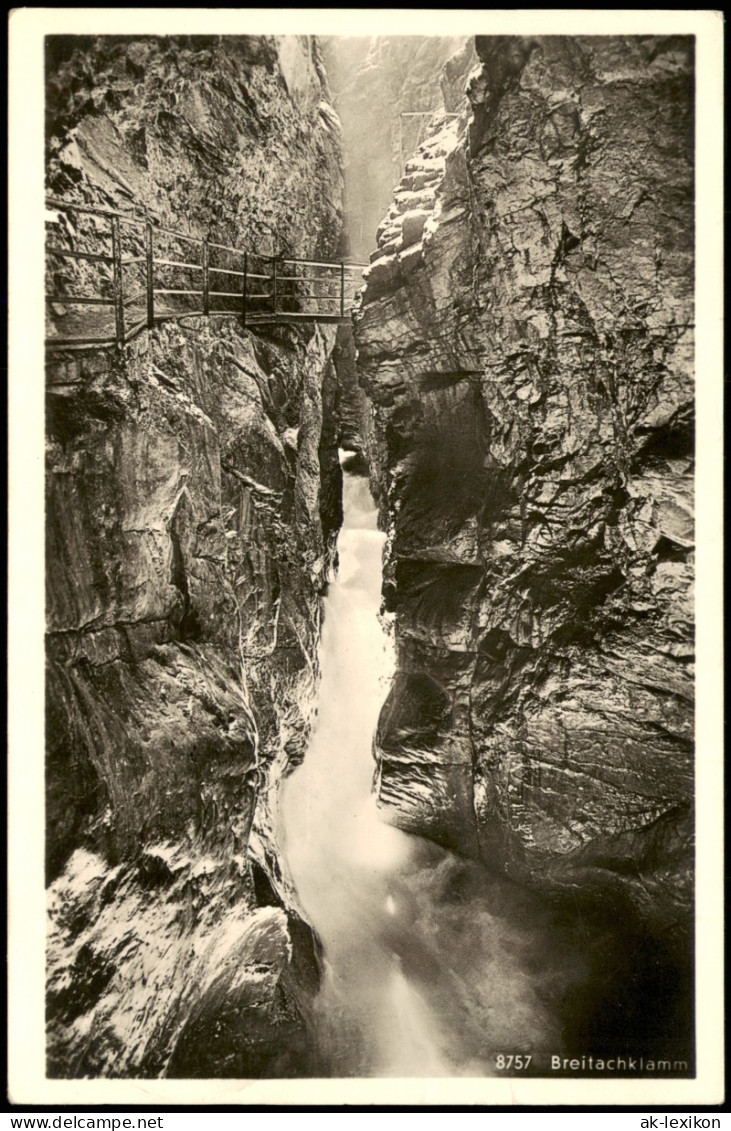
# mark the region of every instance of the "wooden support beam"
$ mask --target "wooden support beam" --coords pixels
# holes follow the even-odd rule
[[[153,228],[152,224],[149,220],[146,225],[145,234],[146,283],[146,306],[147,328],[150,329],[154,326],[154,245]]]
[[[117,348],[122,349],[125,344],[125,326],[121,244],[119,217],[114,215],[110,218],[112,241],[113,275],[113,294],[115,317],[115,331]]]
[[[247,309],[247,283],[248,265],[247,252],[243,251],[243,273],[242,296],[242,327],[246,329]]]
[[[210,312],[210,284],[209,261],[209,246],[207,240],[202,240],[202,258],[201,262],[203,274],[202,286],[203,308],[203,314],[207,316]]]

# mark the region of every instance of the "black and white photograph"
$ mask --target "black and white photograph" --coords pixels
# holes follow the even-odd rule
[[[11,258],[25,232],[33,264],[10,290],[11,346],[10,983],[16,1103],[275,1103],[329,1101],[507,1104],[722,1102],[720,601],[720,293],[721,16],[708,12],[287,11],[21,8],[11,19]],[[26,94],[39,111],[22,119]]]

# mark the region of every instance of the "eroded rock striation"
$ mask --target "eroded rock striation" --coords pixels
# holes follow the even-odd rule
[[[323,388],[335,333],[312,325],[245,332],[234,318],[166,322],[134,339],[123,351],[53,352],[48,364],[48,572],[47,787],[49,909],[48,1068],[50,1076],[286,1076],[315,1072],[305,1006],[318,981],[316,943],[281,891],[271,844],[270,778],[304,755],[316,690],[320,603],[339,517],[335,428],[323,415]],[[315,41],[309,38],[185,37],[80,39],[49,40],[49,191],[75,202],[147,213],[187,233],[269,250],[272,231],[291,254],[332,256],[340,240],[340,131]],[[92,248],[95,221],[82,216],[75,225],[51,218],[68,247]],[[89,282],[88,268],[66,259],[53,287]],[[259,863],[250,861],[252,827]]]
[[[389,541],[384,594],[396,618],[398,671],[380,719],[377,747],[379,796],[389,820],[456,848],[545,891],[574,894],[631,910],[654,929],[667,930],[684,918],[690,902],[693,648],[693,338],[692,41],[681,37],[477,37],[480,66],[469,83],[471,114],[439,126],[409,162],[381,229],[355,331],[359,370],[376,412],[369,450]]]

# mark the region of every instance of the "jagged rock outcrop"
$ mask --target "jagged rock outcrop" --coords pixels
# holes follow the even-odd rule
[[[400,119],[403,112],[438,111],[457,112],[465,107],[464,79],[470,67],[477,63],[471,39],[464,36],[325,37],[322,45],[335,105],[344,130],[344,190],[345,234],[349,254],[358,260],[367,258],[373,248],[376,229],[402,170],[402,160],[407,158],[428,126],[428,118]]]
[[[248,333],[233,319],[191,318],[141,334],[123,351],[53,352],[48,363],[48,524],[47,837],[50,921],[48,959],[48,1071],[50,1076],[287,1076],[317,1071],[307,1031],[307,998],[317,985],[316,942],[291,908],[283,906],[270,839],[269,779],[303,756],[316,692],[320,602],[339,519],[335,428],[323,419],[323,382],[330,365],[335,330],[303,326]],[[272,227],[280,247],[319,256],[332,255],[340,242],[340,136],[316,42],[305,36],[281,40],[245,37],[83,38],[48,40],[49,190],[81,204],[155,211],[157,219],[196,235],[267,249]],[[60,232],[68,247],[92,248],[94,223],[84,217]],[[87,267],[66,259],[53,286],[88,282]],[[249,860],[253,825],[260,864]]]
[[[377,228],[403,170],[404,162],[435,121],[466,109],[465,79],[477,62],[472,39],[464,36],[416,36],[324,38],[323,47],[334,103],[343,125],[344,199],[343,253],[350,258],[366,263],[377,240]],[[338,391],[338,410],[341,423],[341,445],[363,452],[371,408],[358,382],[351,327],[341,325],[334,354]],[[405,117],[401,114],[428,111],[428,115]]]
[[[379,237],[355,331],[359,370],[377,415],[370,447],[389,544],[384,594],[396,617],[398,671],[380,720],[377,744],[379,798],[389,820],[475,856],[524,883],[633,910],[643,923],[664,931],[683,919],[690,903],[692,759],[693,559],[693,323],[692,40],[674,37],[559,37],[477,37],[481,68],[470,83],[471,117],[444,124],[409,163]]]

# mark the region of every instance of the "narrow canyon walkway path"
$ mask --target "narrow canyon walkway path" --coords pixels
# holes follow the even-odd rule
[[[340,566],[326,598],[321,651],[322,675],[318,720],[305,761],[284,783],[281,800],[284,863],[306,914],[324,947],[325,977],[318,1003],[319,1052],[330,1076],[441,1076],[494,1074],[498,1054],[558,1051],[561,1044],[553,1003],[578,972],[576,957],[550,928],[545,910],[533,898],[485,877],[484,870],[435,845],[385,824],[373,794],[372,738],[394,663],[391,642],[379,620],[383,542],[366,479],[344,472],[344,524],[338,542]]]
[[[45,217],[47,273],[46,314],[46,348],[67,350],[124,346],[141,332],[165,321],[215,315],[235,316],[243,327],[293,322],[349,323],[366,264],[295,258],[280,253],[264,255],[244,246],[232,246],[154,224],[150,217],[91,207],[47,196]],[[69,260],[82,265],[82,272],[69,276]]]

